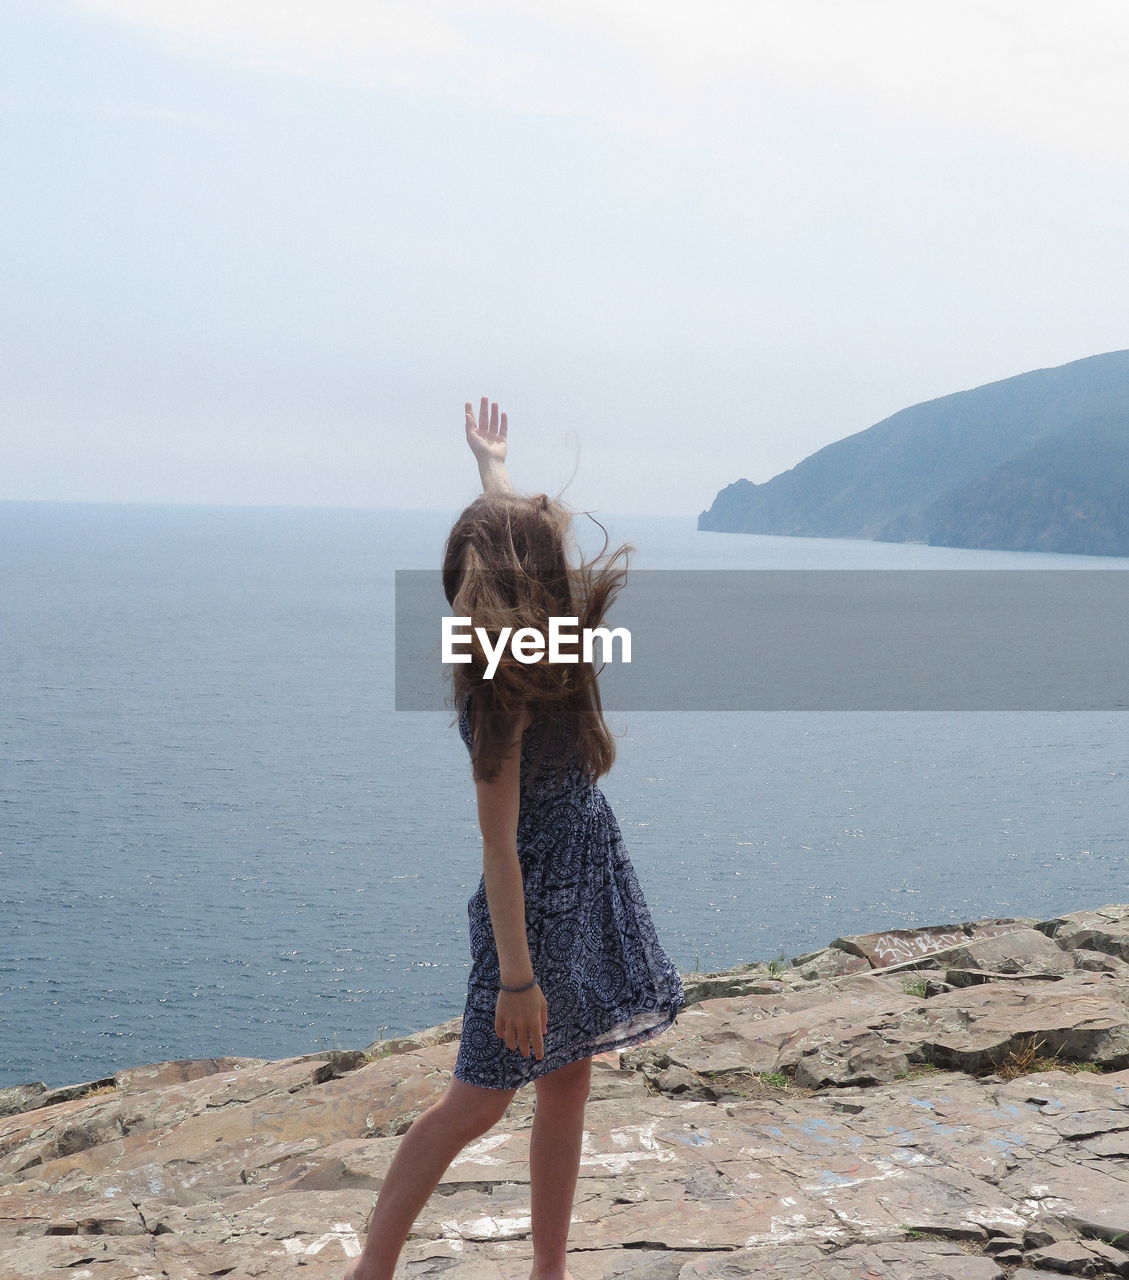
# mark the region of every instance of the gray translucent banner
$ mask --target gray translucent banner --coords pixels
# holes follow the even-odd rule
[[[1129,709],[1129,572],[1121,570],[632,570],[604,625],[630,629],[632,662],[609,661],[599,676],[606,710],[751,711],[808,710],[1021,711]],[[395,702],[396,710],[449,710],[450,669],[441,662],[441,619],[453,614],[444,597],[439,570],[396,571]]]

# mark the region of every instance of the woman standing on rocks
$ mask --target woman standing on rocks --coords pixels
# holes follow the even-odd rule
[[[536,1103],[530,1141],[532,1280],[571,1280],[566,1255],[593,1056],[648,1040],[671,1026],[686,999],[680,975],[661,945],[614,815],[596,782],[614,763],[614,742],[604,722],[594,668],[590,662],[521,661],[506,653],[491,676],[482,643],[473,644],[470,664],[452,664],[459,732],[470,754],[483,846],[483,874],[468,907],[472,963],[457,1060],[447,1092],[415,1121],[400,1142],[373,1209],[363,1251],[349,1266],[344,1280],[390,1280],[410,1229],[454,1156],[500,1121],[518,1088],[534,1082]],[[572,513],[557,499],[516,494],[506,472],[508,418],[484,397],[477,418],[466,404],[465,436],[478,464],[484,492],[462,512],[448,536],[443,563],[444,590],[452,612],[487,630],[493,648],[504,627],[530,627],[547,636],[550,617],[575,619],[574,629],[596,628],[625,580],[628,545],[572,564]]]

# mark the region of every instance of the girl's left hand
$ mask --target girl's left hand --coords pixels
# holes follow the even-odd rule
[[[505,1042],[507,1049],[519,1051],[522,1055],[539,1060],[544,1059],[544,1037],[548,1028],[548,1004],[538,983],[531,988],[519,993],[499,991],[495,1011],[495,1034]]]
[[[482,397],[477,423],[474,417],[471,402],[465,404],[465,427],[467,441],[476,459],[481,463],[488,460],[505,461],[507,448],[508,422],[506,413],[499,414],[499,406]]]

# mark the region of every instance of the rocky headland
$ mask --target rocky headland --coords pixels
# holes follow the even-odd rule
[[[740,479],[722,489],[698,520],[698,530],[831,538],[848,537],[952,547],[1121,556],[1129,555],[1129,505],[1125,500],[1124,476],[1129,468],[1129,350],[1090,356],[1055,368],[1035,370],[905,408],[871,427],[829,444],[762,484]]]
[[[663,1037],[595,1061],[571,1241],[570,1268],[577,1280],[799,1280],[1031,1280],[1052,1275],[1129,1276],[1129,905],[1110,905],[1050,919],[990,919],[839,939],[808,955],[685,977],[689,1004]],[[142,1280],[275,1277],[300,1269],[307,1280],[339,1280],[365,1229],[366,1218],[400,1137],[451,1078],[461,1019],[367,1048],[269,1061],[241,1058],[172,1061],[130,1068],[104,1079],[51,1090],[35,1084],[0,1090],[0,1280]],[[398,1275],[425,1277],[449,1271],[463,1280],[525,1280],[531,1256],[527,1151],[535,1094],[519,1090],[504,1120],[453,1162],[406,1244]]]

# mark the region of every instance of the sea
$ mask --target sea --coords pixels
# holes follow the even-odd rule
[[[434,1025],[462,1013],[469,967],[467,903],[481,875],[481,850],[467,756],[450,713],[395,711],[393,608],[395,570],[436,568],[454,511],[2,502],[0,519],[0,1086],[35,1081],[59,1087],[157,1060],[234,1055],[273,1058],[366,1044]],[[1129,719],[1122,711],[608,712],[619,757],[601,785],[615,811],[663,943],[684,974],[807,953],[842,935],[1014,916],[1043,918],[1126,899],[1129,811]],[[637,569],[1006,569],[1129,569],[1129,559],[957,549],[859,540],[700,533],[692,517],[599,515],[613,540],[630,540]],[[586,549],[603,540],[585,521]]]

